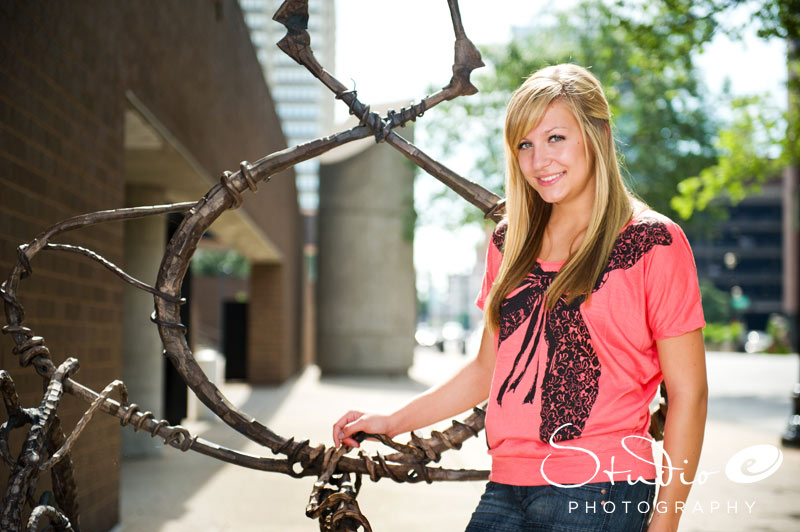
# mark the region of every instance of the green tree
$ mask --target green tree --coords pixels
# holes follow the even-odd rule
[[[530,73],[548,64],[572,62],[589,67],[604,85],[612,112],[615,136],[621,151],[621,158],[634,190],[654,208],[669,215],[674,215],[670,201],[680,181],[712,165],[717,159],[717,149],[714,144],[715,121],[708,111],[707,94],[700,83],[690,54],[686,52],[692,39],[663,39],[656,43],[643,43],[622,20],[614,7],[599,1],[588,1],[567,12],[560,13],[516,36],[510,44],[483,49],[484,59],[490,66],[488,72],[477,76],[478,95],[450,104],[427,124],[434,144],[444,147],[445,155],[457,156],[460,150],[468,149],[476,160],[475,166],[468,175],[496,191],[502,191],[503,171],[502,125],[504,109],[510,95]]]
[[[735,39],[742,34],[742,26],[729,24],[729,20],[740,19],[757,25],[758,35],[764,38],[776,37],[787,41],[788,88],[790,103],[787,110],[778,113],[763,96],[730,100],[731,118],[719,131],[715,144],[719,154],[716,162],[682,182],[671,204],[683,218],[688,218],[707,208],[714,199],[723,197],[733,203],[759,191],[762,184],[778,176],[781,169],[800,160],[800,0],[763,0],[757,1],[725,0],[655,0],[644,3],[646,16],[621,17],[622,25],[641,48],[655,52],[661,49],[660,41],[671,38],[680,43],[688,57],[699,51],[720,32]],[[636,0],[617,0],[611,10],[618,14],[642,11],[643,4]],[[738,9],[739,17],[729,16]]]
[[[677,195],[672,198],[671,205],[684,219],[688,219],[694,214],[707,208],[714,201],[724,196],[726,200],[734,204],[748,196],[760,192],[762,184],[775,178],[790,162],[791,148],[785,133],[786,123],[785,114],[775,108],[762,96],[732,98],[730,105],[732,116],[730,124],[720,129],[715,142],[719,155],[717,163],[702,170],[695,176],[686,178],[678,184]]]
[[[248,260],[235,250],[229,249],[198,248],[192,258],[191,267],[193,275],[220,276],[230,276],[244,279],[248,277],[250,269]]]
[[[726,291],[718,289],[709,279],[700,279],[699,284],[704,316],[708,323],[715,323],[726,324],[730,322],[732,317],[731,300],[730,294]]]

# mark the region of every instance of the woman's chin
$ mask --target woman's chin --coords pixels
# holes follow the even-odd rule
[[[537,189],[537,192],[543,201],[549,204],[556,204],[560,203],[563,199],[563,194],[555,193],[555,191]]]

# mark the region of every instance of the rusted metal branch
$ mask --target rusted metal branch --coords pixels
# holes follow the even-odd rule
[[[8,487],[3,501],[2,510],[0,514],[0,530],[11,532],[19,532],[21,525],[21,515],[26,497],[36,484],[40,470],[39,465],[43,459],[46,451],[48,434],[63,393],[63,381],[68,375],[77,371],[79,365],[77,359],[69,358],[58,367],[49,383],[41,405],[32,416],[32,424],[22,448],[20,455],[13,467],[9,476]]]
[[[291,457],[303,452],[300,446],[282,438],[260,423],[236,409],[206,377],[194,359],[182,333],[177,326],[180,320],[178,306],[161,298],[156,298],[156,316],[166,355],[199,399],[233,428],[259,444],[267,446],[274,452],[283,452]],[[248,188],[247,172],[254,174],[256,181],[273,174],[279,168],[277,157],[263,159],[251,167],[243,163],[239,171],[228,175],[224,183],[214,187],[183,221],[170,242],[160,268],[156,284],[157,291],[177,297],[191,257],[200,238],[212,221],[228,208],[239,203],[236,193]],[[305,66],[339,97],[344,97],[345,87],[319,65],[310,48],[310,39],[306,30],[308,15],[307,2],[290,0],[282,5],[274,17],[287,27],[288,33],[279,45],[286,53]],[[406,155],[422,162],[439,173],[444,173],[442,167],[389,131],[390,143],[398,144]],[[497,197],[487,192],[471,199],[475,203],[484,204],[486,212],[496,203]],[[363,121],[368,114],[368,109],[355,104],[356,100],[354,93],[348,102]],[[306,150],[297,150],[290,156],[296,163],[308,157]],[[376,134],[380,133],[382,126],[374,124],[364,124]],[[464,194],[470,187],[464,183],[459,183],[458,192]],[[448,174],[447,179],[453,182],[453,176]],[[321,138],[317,143],[325,143]]]
[[[179,203],[116,209],[88,213],[63,220],[53,225],[37,236],[30,246],[30,251],[34,253],[38,251],[42,245],[48,242],[56,235],[73,230],[111,221],[120,221],[161,214],[184,212],[188,211],[197,203],[193,201]]]
[[[77,485],[75,479],[71,453],[67,452],[51,469],[51,480],[55,501],[58,507],[69,521],[76,532],[80,532],[79,509],[77,490]],[[48,453],[51,457],[56,451],[65,445],[65,436],[61,426],[60,418],[56,415],[53,420],[48,441]]]
[[[32,416],[31,412],[26,411],[21,408],[18,395],[14,384],[8,372],[4,370],[0,370],[0,389],[8,416],[7,421],[0,426],[0,455],[5,463],[12,468],[14,464],[14,460],[10,453],[8,440],[11,431],[22,426],[32,423]]]
[[[95,212],[72,217],[57,223],[42,232],[31,243],[18,246],[18,259],[7,280],[0,284],[0,296],[4,300],[7,326],[3,327],[3,333],[11,333],[16,344],[14,353],[21,355],[21,365],[24,367],[32,363],[40,375],[48,378],[53,375],[56,368],[49,359],[49,352],[45,346],[41,337],[34,337],[28,333],[29,329],[20,325],[24,320],[24,310],[16,296],[20,280],[32,273],[31,260],[40,250],[47,246],[52,237],[68,231],[110,221],[119,221],[160,214],[189,211],[198,202],[186,202],[173,204],[127,208]]]
[[[430,157],[414,145],[406,140],[395,132],[391,132],[386,138],[386,142],[397,149],[407,158],[425,170],[431,175],[438,179],[470,203],[482,210],[486,215],[497,205],[501,198],[479,185],[464,178]],[[502,211],[490,216],[497,221],[502,218]]]
[[[369,129],[363,126],[357,126],[350,129],[325,137],[318,138],[308,142],[267,155],[252,164],[242,161],[238,171],[224,173],[219,184],[212,188],[197,205],[202,204],[210,195],[215,194],[221,189],[227,192],[229,197],[225,202],[224,208],[235,208],[241,205],[242,198],[241,193],[249,190],[255,192],[255,187],[259,181],[268,181],[272,176],[301,162],[311,159],[335,148],[356,140],[368,137],[371,133]]]
[[[50,516],[54,527],[67,530],[71,521],[77,530],[77,512],[69,451],[96,411],[101,410],[134,427],[161,437],[165,443],[184,451],[191,450],[243,467],[298,476],[318,475],[325,486],[316,491],[315,513],[330,530],[370,529],[355,501],[362,474],[368,474],[372,480],[387,477],[399,482],[485,479],[488,472],[427,467],[425,463],[438,460],[443,450],[456,448],[483,428],[483,412],[477,409],[469,418],[424,440],[413,433],[408,445],[381,438],[398,452],[385,457],[378,453],[371,457],[360,451],[357,458],[346,456],[344,448],[335,450],[279,436],[232,405],[200,370],[185,340],[179,321],[179,290],[197,243],[210,224],[226,209],[241,205],[245,191],[255,192],[259,181],[267,181],[276,173],[349,142],[374,135],[377,141],[385,141],[496,220],[502,205],[498,197],[441,165],[393,131],[445,100],[478,91],[470,82],[471,71],[483,65],[478,51],[465,35],[456,0],[448,0],[456,40],[452,78],[445,87],[415,104],[381,118],[321,66],[314,57],[307,31],[308,12],[306,0],[287,0],[274,16],[287,27],[287,34],[278,46],[324,83],[360,120],[359,126],[269,155],[251,164],[243,161],[236,172],[225,172],[220,181],[199,202],[194,202],[89,213],[57,223],[18,249],[18,260],[9,277],[0,287],[8,324],[2,331],[12,335],[21,366],[33,365],[38,373],[49,380],[48,392],[40,409],[21,409],[10,378],[1,385],[10,420],[0,431],[0,452],[11,463],[6,436],[11,429],[30,423],[32,427],[9,482],[9,491],[3,504],[2,529],[19,530],[19,503],[32,492],[39,471],[51,468],[57,501],[65,514],[44,502],[39,504],[33,530],[42,516]],[[98,394],[67,376],[77,368],[77,360],[56,368],[42,337],[36,336],[30,328],[23,326],[24,310],[17,297],[20,280],[32,273],[31,260],[42,249],[75,252],[99,263],[129,283],[154,295],[156,310],[154,319],[165,347],[165,354],[199,399],[234,429],[286,459],[270,459],[241,453],[192,436],[185,428],[156,420],[151,412],[140,412],[137,405],[128,403],[124,385],[117,380]],[[98,223],[166,213],[189,211],[169,244],[154,288],[138,281],[101,256],[85,248],[49,242],[57,234]],[[55,409],[64,390],[91,404],[68,438],[63,435]],[[44,460],[43,442],[47,439],[49,460]],[[120,391],[120,403],[109,397],[114,390]],[[350,484],[349,474],[356,474],[356,484]]]
[[[51,506],[39,505],[33,509],[27,524],[27,532],[38,532],[39,528],[39,523],[42,518],[48,518],[50,522],[51,528],[57,532],[77,532],[72,526],[69,519],[55,508]]]
[[[307,31],[308,15],[307,0],[286,0],[272,18],[287,27],[287,34],[277,45],[297,62],[304,66],[340,99],[347,104],[352,114],[358,117],[362,124],[370,129],[378,141],[386,141],[423,169],[447,185],[469,202],[499,221],[501,212],[494,216],[489,212],[498,205],[500,198],[477,184],[466,179],[430,157],[392,130],[410,119],[414,119],[439,103],[464,95],[474,94],[478,90],[470,83],[470,73],[476,68],[484,66],[479,52],[464,32],[457,0],[448,0],[456,38],[453,74],[449,84],[439,91],[400,113],[391,113],[383,120],[357,99],[355,91],[350,91],[318,63],[310,46],[310,37]]]
[[[123,381],[115,380],[104,388],[96,400],[92,402],[89,408],[83,415],[76,425],[71,434],[65,440],[61,446],[52,454],[50,459],[40,465],[40,469],[44,471],[48,469],[60,461],[63,457],[69,453],[72,446],[77,438],[85,428],[99,407],[115,390],[119,390],[123,397],[128,396]]]
[[[272,471],[298,476],[319,476],[322,456],[326,449],[322,445],[313,447],[307,442],[296,442],[292,439],[284,440],[284,446],[275,452],[289,456],[288,460],[269,459],[235,451],[192,436],[182,427],[155,420],[151,412],[140,412],[136,404],[127,405],[127,393],[122,381],[114,381],[99,394],[68,378],[64,380],[64,390],[90,403],[90,407],[77,424],[70,437],[53,451],[50,460],[38,467],[43,470],[61,462],[98,408],[120,418],[123,425],[130,424],[137,430],[143,430],[159,436],[167,443],[182,450],[192,450],[229,463],[263,471]],[[455,480],[478,480],[486,478],[488,472],[477,470],[452,470],[444,468],[420,468],[421,452],[428,456],[435,456],[445,448],[458,448],[463,440],[476,434],[482,427],[482,412],[477,410],[463,422],[454,421],[453,426],[442,434],[436,433],[428,440],[414,439],[409,448],[417,449],[413,459],[400,453],[386,457],[361,455],[357,458],[346,457],[339,463],[342,471],[369,475],[374,481],[387,476],[398,482],[407,482]],[[112,400],[110,394],[118,390],[123,399],[122,403]],[[303,466],[299,473],[293,467],[296,462]],[[0,383],[6,382],[0,372]]]
[[[150,412],[141,413],[135,404],[127,405],[111,399],[107,391],[110,387],[118,389],[123,393],[123,385],[113,383],[101,394],[97,394],[73,380],[65,379],[66,391],[90,403],[95,408],[120,418],[123,425],[130,424],[137,430],[142,430],[158,436],[172,446],[182,450],[191,450],[229,463],[263,471],[272,471],[300,477],[320,475],[323,456],[326,449],[324,445],[310,446],[308,441],[296,442],[292,439],[285,440],[285,448],[278,450],[276,454],[285,454],[289,459],[280,460],[254,456],[220,446],[197,437],[192,437],[184,427],[170,426],[164,421],[156,421]],[[418,482],[427,477],[434,481],[457,480],[481,480],[487,478],[488,472],[477,470],[454,470],[443,468],[425,468],[423,473],[408,460],[396,460],[392,457],[364,456],[357,458],[344,457],[339,462],[339,469],[346,472],[369,474],[374,480],[387,477],[399,482]],[[302,466],[301,472],[295,471],[293,467],[296,462]],[[465,423],[474,424],[468,418]]]
[[[27,367],[32,364],[41,376],[49,379],[54,373],[56,369],[50,358],[50,354],[43,337],[36,336],[30,328],[20,325],[19,316],[24,315],[24,309],[14,297],[5,307],[9,325],[4,325],[0,331],[4,334],[11,334],[16,344],[12,349],[12,353],[20,357],[20,367]],[[5,287],[6,283],[0,286],[0,293]],[[5,296],[11,292],[4,292]]]
[[[161,293],[149,285],[131,276],[113,263],[97,253],[84,247],[73,245],[48,243],[45,247],[46,250],[54,250],[75,253],[85,256],[94,261],[99,263],[127,283],[137,288],[157,296],[179,304],[183,302],[181,298],[175,298],[168,294]]]
[[[356,532],[362,529],[366,532],[371,532],[371,527],[367,519],[361,512],[356,500],[361,484],[361,475],[357,473],[355,482],[351,482],[349,473],[337,473],[337,464],[348,450],[345,446],[337,449],[331,448],[325,451],[321,473],[314,485],[306,511],[308,517],[319,521],[321,532]]]
[[[355,501],[363,474],[374,480],[389,478],[398,482],[485,480],[489,472],[428,467],[427,463],[439,460],[443,451],[460,448],[463,441],[478,434],[484,427],[484,410],[476,409],[462,422],[454,420],[450,428],[424,439],[413,433],[408,443],[399,443],[379,434],[374,436],[397,452],[384,456],[380,452],[370,456],[360,449],[356,457],[349,457],[345,448],[334,449],[281,437],[232,405],[199,368],[184,338],[184,330],[179,323],[180,287],[202,233],[226,210],[241,205],[244,191],[256,192],[259,183],[284,170],[347,143],[373,135],[378,142],[386,142],[497,221],[502,217],[503,202],[499,197],[447,168],[393,131],[420,116],[439,103],[478,91],[470,81],[471,71],[483,65],[478,51],[466,36],[456,0],[448,0],[456,40],[451,81],[439,91],[398,112],[388,111],[386,118],[375,114],[315,60],[307,30],[308,12],[306,0],[286,0],[274,17],[288,29],[278,46],[305,67],[346,104],[361,123],[354,128],[268,155],[252,164],[243,161],[236,172],[225,172],[219,183],[197,202],[96,212],[64,220],[41,233],[33,241],[18,248],[18,259],[8,279],[0,285],[8,324],[1,331],[12,335],[22,367],[31,365],[50,382],[40,408],[22,409],[9,374],[0,370],[0,389],[10,419],[0,427],[0,454],[12,470],[0,517],[1,530],[19,531],[21,507],[31,498],[40,471],[51,468],[56,501],[61,511],[43,499],[34,510],[27,530],[36,530],[42,517],[49,517],[55,530],[78,530],[78,507],[69,451],[97,410],[119,417],[120,423],[162,438],[164,443],[184,451],[191,450],[234,465],[295,476],[319,476],[306,511],[327,532],[371,529]],[[129,403],[123,382],[115,381],[98,394],[68,376],[78,368],[73,358],[56,368],[42,337],[36,336],[30,328],[23,326],[24,310],[17,297],[20,280],[32,273],[31,260],[42,249],[75,252],[99,263],[129,283],[154,295],[156,323],[168,358],[200,400],[232,428],[284,458],[274,459],[246,454],[193,436],[182,426],[172,426]],[[175,212],[188,213],[168,245],[154,288],[133,278],[109,261],[87,248],[49,242],[57,234],[98,223]],[[68,437],[64,436],[55,412],[64,391],[91,405]],[[8,447],[8,435],[13,429],[32,424],[19,457],[14,461]],[[109,397],[115,390],[120,392],[120,402]],[[660,418],[653,416],[654,428]]]
[[[485,415],[485,404],[473,409],[472,413],[462,421],[452,420],[450,427],[442,432],[432,431],[430,438],[421,438],[412,432],[410,442],[406,445],[384,443],[399,451],[399,454],[387,455],[386,460],[403,463],[411,457],[417,460],[431,461],[438,462],[441,457],[441,453],[450,449],[460,449],[464,441],[479,434],[484,429]]]
[[[0,370],[0,393],[2,393],[4,404],[9,418],[18,415],[22,414],[21,404],[14,384],[9,374],[6,370]]]
[[[457,0],[448,0],[453,25],[456,38],[455,47],[455,54],[453,68],[453,76],[443,92],[453,91],[453,95],[447,98],[451,99],[459,95],[473,95],[479,90],[470,83],[470,75],[473,70],[484,66],[480,53],[474,45],[467,37],[462,23],[459,6]]]

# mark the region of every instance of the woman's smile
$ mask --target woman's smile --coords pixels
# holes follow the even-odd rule
[[[590,213],[593,204],[595,180],[588,161],[584,138],[579,124],[569,107],[564,103],[558,100],[548,106],[537,125],[518,142],[518,161],[520,169],[528,184],[533,187],[545,202],[557,205],[561,208],[567,206]]]
[[[559,172],[543,176],[539,176],[536,178],[542,186],[550,186],[555,184],[562,176],[566,174],[566,171]]]

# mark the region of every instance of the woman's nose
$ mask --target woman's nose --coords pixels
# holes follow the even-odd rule
[[[541,170],[547,168],[551,162],[551,159],[545,150],[535,150],[533,156],[533,165],[535,170]]]

